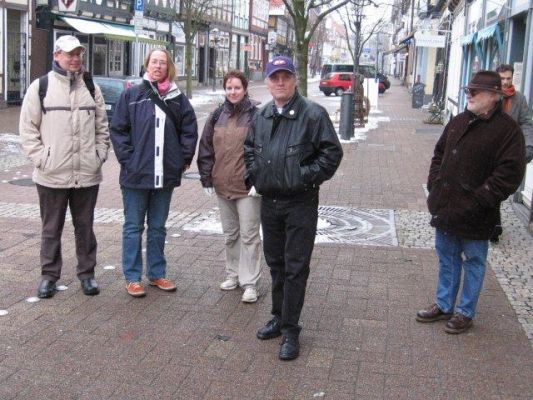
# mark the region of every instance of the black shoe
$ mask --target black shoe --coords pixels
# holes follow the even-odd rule
[[[266,340],[275,338],[281,336],[281,322],[279,318],[274,318],[268,322],[264,327],[258,330],[256,336],[261,340]]]
[[[54,296],[57,291],[56,284],[57,283],[47,280],[42,280],[38,288],[37,298],[50,298]]]
[[[279,358],[282,360],[291,360],[296,359],[299,355],[299,341],[297,336],[284,336],[280,349],[279,354]]]
[[[81,286],[84,294],[88,296],[98,295],[100,291],[96,282],[94,278],[90,278],[86,279],[82,279],[81,282]]]

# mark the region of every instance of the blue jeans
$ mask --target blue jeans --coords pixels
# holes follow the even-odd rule
[[[173,188],[165,189],[130,189],[122,186],[125,222],[123,226],[123,243],[122,256],[123,272],[127,282],[140,282],[142,274],[142,236],[144,229],[145,218],[147,222],[146,276],[150,279],[164,278],[166,274],[166,260],[164,254],[166,231],[165,225],[168,216]]]
[[[439,271],[436,298],[437,305],[444,313],[450,313],[454,311],[462,314],[472,319],[475,315],[475,310],[482,287],[485,273],[488,248],[488,240],[476,240],[464,239],[448,234],[437,228],[436,233],[436,251],[439,261]],[[459,304],[456,308],[455,306],[457,294],[460,286],[462,270],[464,270],[463,287]]]

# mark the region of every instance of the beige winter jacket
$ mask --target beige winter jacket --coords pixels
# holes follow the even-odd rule
[[[39,79],[35,80],[29,87],[22,104],[19,126],[23,149],[34,165],[33,181],[40,185],[53,188],[77,188],[94,186],[100,183],[102,179],[101,167],[107,156],[109,145],[109,132],[104,100],[100,88],[96,85],[94,101],[85,85],[81,73],[72,74],[65,71],[66,76],[57,69],[48,73],[48,88],[43,102],[46,113],[42,113],[39,95]]]

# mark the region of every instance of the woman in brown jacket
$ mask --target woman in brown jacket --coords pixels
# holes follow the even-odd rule
[[[226,240],[226,278],[220,285],[221,290],[232,290],[240,286],[245,290],[241,301],[251,303],[257,301],[256,285],[260,275],[260,257],[261,243],[259,231],[260,225],[260,200],[253,190],[249,192],[245,186],[244,177],[245,170],[243,146],[251,121],[259,103],[249,99],[247,92],[248,80],[241,71],[233,70],[224,75],[223,84],[226,95],[225,102],[212,113],[205,124],[199,147],[198,166],[203,188],[208,195],[217,194],[221,221]]]

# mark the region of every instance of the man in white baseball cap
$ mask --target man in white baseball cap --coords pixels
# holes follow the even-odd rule
[[[75,36],[68,35],[57,38],[53,54],[53,69],[46,75],[32,82],[24,98],[20,116],[19,129],[24,151],[34,164],[33,180],[37,188],[42,222],[40,259],[41,269],[41,282],[36,292],[39,298],[51,298],[57,291],[56,282],[60,279],[62,266],[61,238],[67,209],[70,209],[74,230],[77,261],[76,270],[83,294],[90,296],[97,295],[100,291],[94,277],[97,251],[97,244],[93,228],[94,212],[100,183],[102,179],[102,165],[107,157],[109,145],[109,132],[104,100],[100,89],[92,80],[91,75],[83,69],[83,56],[85,49]]]
[[[54,53],[58,51],[62,51],[68,53],[80,47],[84,52],[85,49],[78,39],[78,38],[72,35],[65,35],[58,38],[55,43],[54,49]]]

